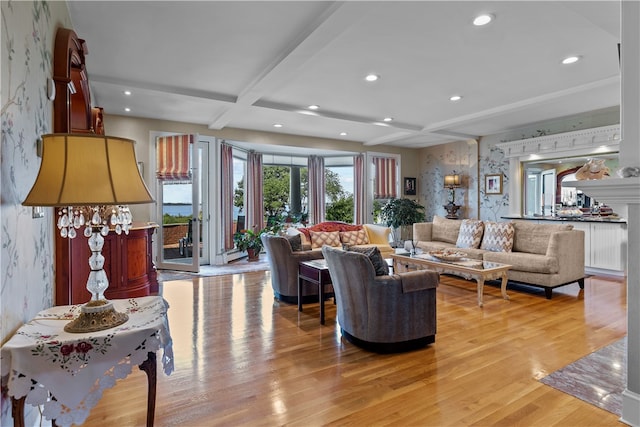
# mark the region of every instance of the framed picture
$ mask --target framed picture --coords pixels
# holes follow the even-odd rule
[[[416,195],[416,178],[409,177],[405,177],[404,180],[404,195]]]
[[[498,195],[502,194],[503,190],[502,188],[503,184],[503,174],[492,174],[488,175],[485,175],[485,194],[489,194]]]

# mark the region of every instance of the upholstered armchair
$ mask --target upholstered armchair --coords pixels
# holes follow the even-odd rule
[[[436,288],[439,282],[439,274],[432,271],[414,271],[377,277],[371,260],[364,254],[342,250],[325,246],[322,250],[328,266],[334,290],[337,307],[337,318],[344,337],[350,342],[367,350],[383,353],[406,351],[424,346],[435,341],[436,327]]]
[[[279,236],[263,234],[261,238],[265,248],[270,266],[272,286],[276,298],[286,303],[297,304],[298,300],[298,278],[299,262],[323,258],[321,251],[293,251],[290,243],[286,238]],[[319,291],[317,285],[310,284],[303,284],[303,302],[305,303],[317,301]]]

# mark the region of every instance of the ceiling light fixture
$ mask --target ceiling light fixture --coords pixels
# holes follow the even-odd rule
[[[389,122],[393,121],[393,118],[391,117],[386,117],[382,120],[385,122]]]
[[[570,56],[562,60],[562,64],[566,65],[575,63],[581,59],[580,56]]]
[[[307,108],[311,110],[315,110],[319,109],[319,106],[314,104],[314,105],[307,106],[309,107]]]
[[[483,14],[476,16],[473,21],[474,26],[483,26],[489,24],[494,18],[495,17],[491,14]]]
[[[462,99],[462,96],[458,95],[454,95],[449,98],[449,100],[454,102],[458,101]]]
[[[373,82],[378,80],[379,78],[379,76],[375,74],[368,74],[365,78],[366,81],[369,82]]]
[[[124,93],[124,95],[129,96],[133,93],[132,92],[128,90],[126,90],[122,93]]]
[[[131,110],[131,108],[127,107],[125,107],[124,110],[126,112],[130,112]]]
[[[348,134],[346,132],[342,132],[341,131],[340,136],[345,136]]]
[[[284,127],[283,126],[283,125],[279,123],[277,123],[272,126],[278,128]]]

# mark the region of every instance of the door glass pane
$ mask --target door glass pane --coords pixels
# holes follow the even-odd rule
[[[192,199],[192,183],[182,181],[178,182],[166,181],[159,181],[162,188],[162,220],[163,242],[163,255],[162,257],[164,261],[188,264],[192,263],[193,238],[192,221],[193,216]]]

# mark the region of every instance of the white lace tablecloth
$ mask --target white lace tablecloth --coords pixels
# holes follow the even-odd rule
[[[50,420],[54,418],[59,426],[83,423],[102,396],[103,391],[114,386],[117,380],[127,377],[136,366],[147,360],[148,353],[163,349],[162,361],[164,373],[168,376],[173,370],[172,342],[167,317],[168,304],[161,296],[112,300],[116,311],[128,313],[129,318],[127,322],[115,328],[91,333],[66,333],[63,327],[80,312],[80,305],[52,307],[39,313],[34,319],[22,326],[10,340],[1,348],[0,356],[2,377],[8,376],[8,394],[17,399],[26,395],[26,403],[36,406],[44,405],[43,415]]]

